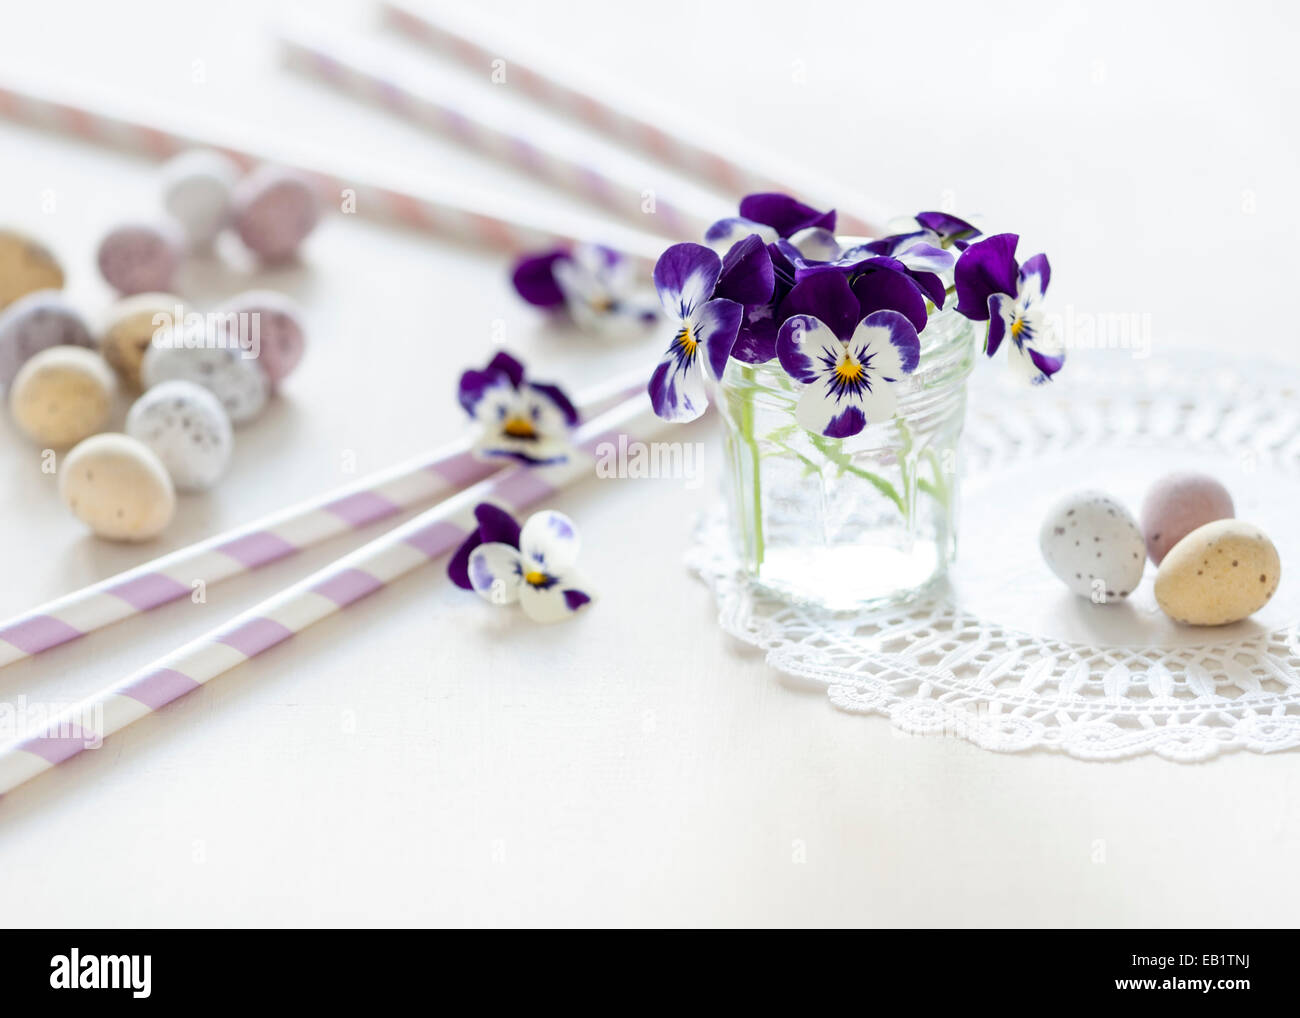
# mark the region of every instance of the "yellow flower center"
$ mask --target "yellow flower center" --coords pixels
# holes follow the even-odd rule
[[[511,417],[505,421],[503,430],[508,436],[519,438],[531,438],[536,437],[536,432],[532,424],[528,419],[521,417]]]
[[[1011,335],[1014,337],[1018,337],[1025,328],[1025,319],[1017,317],[1019,318],[1014,319],[1010,328]]]
[[[531,586],[537,587],[545,583],[547,578],[544,572],[534,570],[527,572],[524,576],[524,581]]]
[[[694,355],[697,345],[697,341],[693,335],[689,325],[683,325],[682,329],[677,335],[676,340],[688,357]]]
[[[835,374],[838,381],[843,384],[850,384],[858,381],[864,375],[864,367],[847,350],[835,367]]]

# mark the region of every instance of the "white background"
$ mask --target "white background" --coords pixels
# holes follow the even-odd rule
[[[710,444],[706,482],[594,482],[553,502],[579,520],[603,601],[573,626],[535,629],[452,588],[430,567],[169,707],[0,801],[0,920],[7,925],[460,924],[1291,924],[1296,920],[1300,755],[1231,756],[1197,767],[1146,759],[1101,766],[1050,755],[996,756],[955,739],[901,738],[884,721],[837,714],[819,692],[784,680],[716,630],[710,597],[679,565],[696,512],[712,500],[719,456],[708,424],[681,435]],[[496,3],[475,5],[503,31],[628,97],[773,150],[900,212],[950,203],[1051,252],[1054,302],[1081,312],[1150,312],[1156,358],[1193,346],[1296,360],[1290,297],[1297,271],[1296,10],[1288,5],[773,3]],[[191,268],[182,287],[200,306],[255,284],[289,290],[312,310],[308,358],[265,418],[239,433],[236,466],[217,493],[184,499],[173,528],[145,548],[96,542],[62,508],[32,446],[0,424],[0,615],[5,616],[343,481],[348,454],[364,474],[446,440],[462,428],[454,378],[490,354],[498,321],[510,346],[574,388],[655,357],[651,347],[609,353],[587,339],[545,329],[508,289],[503,258],[337,215],[312,236],[300,268],[258,274],[237,259]],[[560,213],[576,203],[294,77],[276,65],[271,34],[279,3],[44,2],[8,7],[0,37],[0,67],[249,132],[272,131],[447,185],[502,191]],[[67,264],[70,295],[93,315],[110,299],[92,264],[95,241],[115,218],[149,210],[157,182],[142,161],[0,122],[0,220],[41,236]],[[211,591],[207,605],[178,604],[0,673],[0,697],[50,700],[82,695],[120,677],[343,552],[347,539]],[[484,75],[438,74],[452,101],[504,113],[581,152],[581,138],[494,90]],[[317,17],[418,59],[362,5],[310,4]],[[633,171],[667,195],[674,179],[648,166]]]

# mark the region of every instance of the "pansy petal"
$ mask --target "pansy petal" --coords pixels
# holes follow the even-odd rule
[[[473,590],[468,571],[468,566],[471,553],[483,543],[480,531],[475,529],[457,549],[448,564],[447,573],[452,582],[461,589]]]
[[[547,412],[557,413],[567,427],[575,427],[579,422],[579,411],[561,388],[551,383],[542,383],[532,382],[525,387],[533,397],[532,402],[546,407]]]
[[[796,315],[787,319],[779,330],[776,347],[777,356],[784,370],[797,381],[807,384],[817,383],[828,360],[832,365],[839,358],[842,348],[842,343],[833,331],[816,317],[808,315]]]
[[[594,596],[580,579],[566,577],[546,586],[535,587],[525,583],[521,588],[520,597],[521,606],[525,614],[534,622],[546,624],[568,620],[594,601]]]
[[[704,238],[706,244],[721,255],[727,253],[733,245],[750,235],[758,235],[764,244],[770,244],[779,238],[777,232],[770,226],[740,217],[729,217],[717,221],[706,230]]]
[[[882,310],[894,311],[903,314],[918,332],[924,329],[927,322],[926,297],[916,282],[908,274],[890,269],[878,269],[862,273],[854,282],[851,289],[859,305],[858,317],[863,318]]]
[[[524,257],[516,264],[512,273],[512,284],[521,298],[533,305],[549,308],[557,307],[565,304],[565,296],[556,281],[554,271],[557,262],[570,260],[570,254],[561,248],[541,254]]]
[[[736,340],[744,312],[742,305],[732,300],[714,299],[703,305],[695,315],[696,339],[703,347],[705,357],[704,362],[715,379],[721,378]]]
[[[830,231],[820,227],[809,227],[791,235],[787,243],[796,250],[805,259],[809,261],[832,262],[841,257],[842,249],[837,237]]]
[[[703,367],[698,356],[686,360],[679,356],[678,350],[676,346],[669,349],[655,370],[647,387],[655,415],[665,420],[681,423],[692,421],[701,416],[708,406]]]
[[[911,271],[939,274],[951,271],[954,265],[954,258],[950,252],[923,242],[918,242],[898,249],[894,256]]]
[[[1050,265],[1046,255],[1041,253],[1029,258],[1022,266],[1019,275],[1018,298],[1024,305],[1032,305],[1041,299],[1046,292],[1050,281]]]
[[[731,357],[744,363],[755,364],[766,363],[777,355],[777,326],[769,308],[765,308],[766,317],[758,320],[752,320],[747,316],[740,328],[736,342],[732,349]]]
[[[903,376],[914,372],[919,363],[920,343],[916,330],[903,315],[892,311],[878,311],[866,317],[856,330],[849,345],[854,355],[860,362],[868,363],[871,377],[879,376],[888,381],[894,381]]]
[[[833,438],[846,438],[858,433],[867,425],[866,417],[856,400],[838,399],[834,396],[831,386],[819,380],[804,389],[796,409],[796,422],[807,430]]]
[[[961,254],[954,271],[954,279],[958,298],[957,311],[971,320],[985,320],[988,316],[988,298],[993,293],[1016,294],[1018,287],[1018,266],[1015,260],[1015,251],[1019,237],[1014,234],[999,234],[973,243]]]
[[[1015,309],[1015,298],[1004,294],[991,294],[988,299],[988,323],[985,345],[985,352],[990,358],[996,354],[1014,317]]]
[[[804,204],[784,193],[758,193],[749,195],[742,199],[739,210],[742,217],[771,226],[783,237],[788,237],[792,234],[809,227],[821,227],[831,231],[835,229],[836,217],[834,211],[822,212]]]
[[[947,295],[944,283],[940,276],[933,273],[909,270],[908,274],[926,296],[934,305],[936,309],[943,309]]]
[[[795,315],[813,316],[833,331],[838,338],[845,339],[851,335],[856,323],[863,317],[859,309],[859,304],[844,274],[836,269],[810,275],[795,285],[777,311],[777,320],[784,321]]]
[[[486,432],[474,446],[475,455],[487,460],[506,460],[533,466],[557,464],[567,461],[573,452],[573,446],[561,437],[549,436],[526,440],[495,432]]]
[[[521,528],[519,524],[511,513],[489,502],[482,502],[476,506],[474,513],[478,526],[478,535],[481,543],[501,543],[519,548]]]
[[[468,566],[469,577],[473,589],[492,604],[502,605],[510,604],[519,599],[522,580],[521,559],[519,551],[505,544],[490,543],[481,545],[470,554]]]
[[[558,574],[567,571],[577,559],[580,545],[577,529],[572,520],[564,514],[557,511],[548,510],[533,514],[525,524],[520,534],[520,549],[527,568],[537,568],[550,574]]]
[[[714,293],[715,297],[729,299],[745,305],[758,305],[767,302],[772,296],[775,280],[773,266],[765,244],[758,236],[751,234],[734,245],[723,259],[721,272]]]
[[[523,364],[508,353],[503,351],[496,354],[488,364],[487,370],[491,372],[497,372],[505,375],[513,386],[517,387],[521,385],[524,379],[525,371]]]
[[[947,213],[935,211],[917,213],[915,219],[920,225],[938,235],[943,241],[968,240],[980,236],[980,230],[966,221]]]
[[[681,320],[688,318],[695,309],[711,297],[721,271],[722,263],[717,253],[702,245],[691,243],[681,243],[668,247],[657,261],[654,271],[654,280],[662,305],[671,317]]]
[[[501,372],[493,370],[469,370],[462,373],[458,385],[458,400],[460,404],[471,417],[479,420],[485,399],[490,394],[494,394],[497,399],[508,398],[514,387]]]

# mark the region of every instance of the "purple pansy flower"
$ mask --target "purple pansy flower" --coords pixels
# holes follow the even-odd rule
[[[484,370],[464,371],[459,384],[459,401],[468,414],[483,427],[474,450],[485,459],[508,458],[532,465],[561,462],[569,456],[569,432],[578,422],[578,412],[565,393],[554,384],[527,381],[522,363],[507,354],[499,352]]]
[[[982,235],[980,230],[968,222],[948,213],[936,211],[918,213],[915,218],[918,225],[938,238],[940,246],[944,248],[954,247],[960,251]]]
[[[521,529],[515,524],[514,540],[484,541],[468,551],[465,570],[471,588],[490,603],[502,606],[518,602],[532,621],[547,623],[569,619],[594,600],[588,586],[574,572],[579,546],[578,533],[571,519],[559,512],[543,511],[531,516]],[[480,534],[484,527],[480,516]]]
[[[769,244],[808,228],[820,228],[833,232],[837,216],[834,210],[824,212],[812,208],[787,195],[779,193],[758,193],[746,196],[740,203],[738,216],[725,218],[712,224],[705,233],[705,242],[720,254],[725,254],[735,243],[752,234],[758,235],[764,244]]]
[[[915,329],[903,315],[893,311],[877,311],[856,324],[847,335],[844,323],[829,324],[811,315],[794,315],[782,325],[778,339],[778,357],[787,374],[806,385],[796,409],[796,421],[806,429],[835,439],[859,434],[867,425],[893,419],[898,404],[892,386],[899,378],[916,370],[920,354],[920,343]]]
[[[670,246],[658,260],[654,272],[656,288],[674,335],[647,388],[656,414],[663,419],[684,422],[696,419],[707,409],[706,375],[720,380],[735,341],[744,309],[736,300],[712,296],[723,272],[723,261],[711,249],[691,242]]]
[[[955,275],[959,312],[972,320],[989,322],[984,349],[991,358],[1006,339],[1009,343],[1008,362],[1015,372],[1035,385],[1047,381],[1064,365],[1065,353],[1059,337],[1040,306],[1050,280],[1050,267],[1046,254],[1033,255],[1021,267],[1014,258],[1019,237],[1014,234],[999,234],[974,243],[964,251],[956,266]]]
[[[515,548],[519,548],[520,526],[511,514],[491,503],[483,502],[474,509],[477,527],[458,548],[448,564],[448,575],[454,584],[466,590],[472,590],[473,586],[469,578],[468,565],[470,554],[482,544],[495,543],[508,545]]]
[[[525,301],[548,310],[567,312],[575,324],[584,330],[603,335],[626,333],[654,322],[658,314],[637,292],[635,267],[630,259],[615,250],[598,245],[580,244],[571,250],[561,249],[525,257],[516,264],[512,277],[514,288]]]

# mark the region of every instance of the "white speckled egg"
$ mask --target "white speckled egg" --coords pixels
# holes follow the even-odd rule
[[[58,448],[70,446],[99,431],[107,424],[117,383],[114,374],[101,357],[93,351],[74,346],[56,346],[40,352],[25,363],[14,380],[10,395],[10,406],[15,421],[25,434],[40,445]]]
[[[190,250],[200,252],[209,249],[219,232],[229,222],[232,190],[240,175],[239,167],[228,157],[212,150],[189,150],[172,158],[162,167],[162,202],[167,211],[183,230]]]
[[[163,462],[177,488],[182,491],[204,491],[216,484],[229,465],[233,446],[231,423],[225,410],[212,393],[197,384],[182,380],[161,382],[147,391],[133,405],[126,419],[126,433],[148,446]]]
[[[1114,498],[1099,491],[1083,491],[1065,496],[1046,515],[1040,533],[1040,549],[1050,569],[1072,591],[1097,603],[1106,603],[1128,596],[1141,580],[1146,560],[1146,546],[1140,529],[1129,511]]]
[[[164,382],[178,379],[196,383],[211,392],[219,401],[233,424],[237,426],[252,420],[262,412],[270,395],[270,379],[256,361],[245,356],[243,351],[226,347],[197,346],[191,347],[168,347],[152,346],[146,354],[141,369],[142,380],[147,389]]]
[[[59,491],[66,505],[99,536],[115,540],[134,541],[146,540],[159,534],[172,519],[175,508],[175,494],[171,480],[163,464],[146,445],[124,434],[106,433],[87,438],[68,453],[59,469]]]

